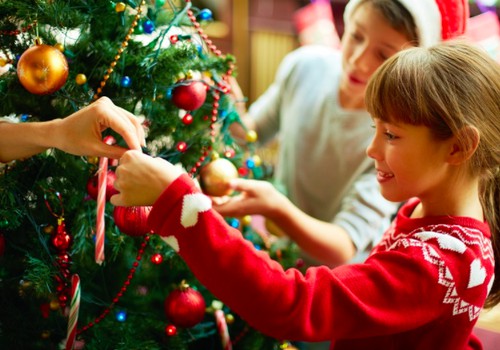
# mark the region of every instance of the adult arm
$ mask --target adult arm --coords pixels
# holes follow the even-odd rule
[[[0,123],[0,162],[6,162],[16,159],[29,157],[50,148],[56,148],[75,155],[102,156],[113,158],[120,158],[126,150],[122,147],[108,145],[103,142],[101,132],[110,127],[123,137],[128,146],[132,149],[140,150],[144,142],[144,131],[138,119],[131,113],[113,104],[110,99],[104,97],[65,118],[42,122],[18,123],[10,123],[6,122]]]

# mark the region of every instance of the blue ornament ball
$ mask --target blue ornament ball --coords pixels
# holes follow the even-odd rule
[[[116,313],[116,317],[117,321],[121,322],[125,322],[127,318],[127,315],[125,311],[120,311]]]
[[[197,16],[198,21],[199,20],[208,21],[212,19],[213,18],[213,14],[212,14],[211,10],[207,9],[202,9]]]
[[[125,76],[121,78],[121,82],[120,82],[122,87],[127,88],[131,86],[131,78],[127,76]]]
[[[154,29],[155,29],[155,25],[154,24],[151,20],[146,20],[148,21],[143,22],[142,27],[143,27],[144,33],[149,34],[153,33]]]
[[[252,169],[255,167],[255,162],[252,158],[248,158],[245,163],[246,163],[247,168]]]

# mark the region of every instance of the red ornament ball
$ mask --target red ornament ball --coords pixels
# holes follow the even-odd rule
[[[197,81],[185,81],[173,89],[172,94],[172,101],[178,108],[190,111],[200,108],[206,100],[207,88],[204,82]]]
[[[186,113],[182,119],[182,121],[185,125],[189,125],[193,123],[194,119],[192,115],[190,113]]]
[[[165,332],[167,336],[175,336],[177,334],[177,330],[175,326],[170,324],[165,327]]]
[[[53,245],[57,250],[62,251],[68,250],[69,247],[72,241],[71,237],[69,234],[65,233],[57,233],[52,237],[51,241]]]
[[[122,233],[131,236],[142,236],[150,232],[147,222],[149,214],[152,208],[151,206],[142,206],[126,207],[116,206],[113,213],[114,221],[116,225]]]
[[[28,48],[21,56],[17,65],[17,72],[19,80],[24,87],[31,93],[39,95],[51,94],[61,88],[65,83],[67,79],[69,71],[67,60],[60,50],[52,46],[41,44]]]
[[[184,284],[180,288],[173,291],[168,295],[164,302],[165,313],[168,319],[177,327],[189,328],[194,326],[202,321],[205,314],[205,302],[201,293]]]
[[[151,262],[156,265],[158,265],[162,263],[163,261],[163,255],[159,253],[156,253],[151,256]]]
[[[108,170],[106,178],[106,201],[109,201],[112,195],[119,193],[114,187],[114,182],[116,179],[116,175],[113,170]],[[98,174],[89,179],[86,186],[87,192],[92,199],[97,200],[98,194]]]

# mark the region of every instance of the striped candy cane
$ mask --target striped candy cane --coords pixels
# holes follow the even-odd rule
[[[216,309],[214,314],[215,316],[217,328],[219,333],[221,337],[222,344],[222,348],[225,350],[232,350],[232,344],[229,335],[229,333],[224,313],[221,309]]]
[[[95,254],[95,260],[97,264],[101,265],[104,261],[105,222],[106,191],[107,182],[108,164],[108,158],[102,156],[99,161],[98,178],[98,187],[97,206],[96,229]],[[111,136],[106,136],[103,141],[110,145],[115,143],[115,139]]]
[[[78,316],[80,304],[80,280],[78,274],[73,274],[71,281],[71,300],[69,316],[68,325],[67,336],[66,341],[65,350],[72,350],[75,342],[77,327]]]

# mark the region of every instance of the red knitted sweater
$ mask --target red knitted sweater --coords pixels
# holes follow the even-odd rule
[[[415,219],[409,217],[418,201],[412,200],[402,207],[392,226],[364,264],[344,265],[334,269],[323,267],[312,267],[304,274],[294,269],[283,270],[282,266],[243,238],[240,232],[226,224],[223,218],[211,208],[211,200],[201,193],[187,175],[183,175],[168,187],[154,205],[149,217],[149,222],[153,232],[157,233],[181,255],[197,278],[218,298],[255,328],[272,337],[286,340],[319,341],[332,340],[332,349],[438,349],[442,350],[481,349],[481,345],[471,332],[493,281],[494,261],[488,224],[464,217],[434,217]]]

